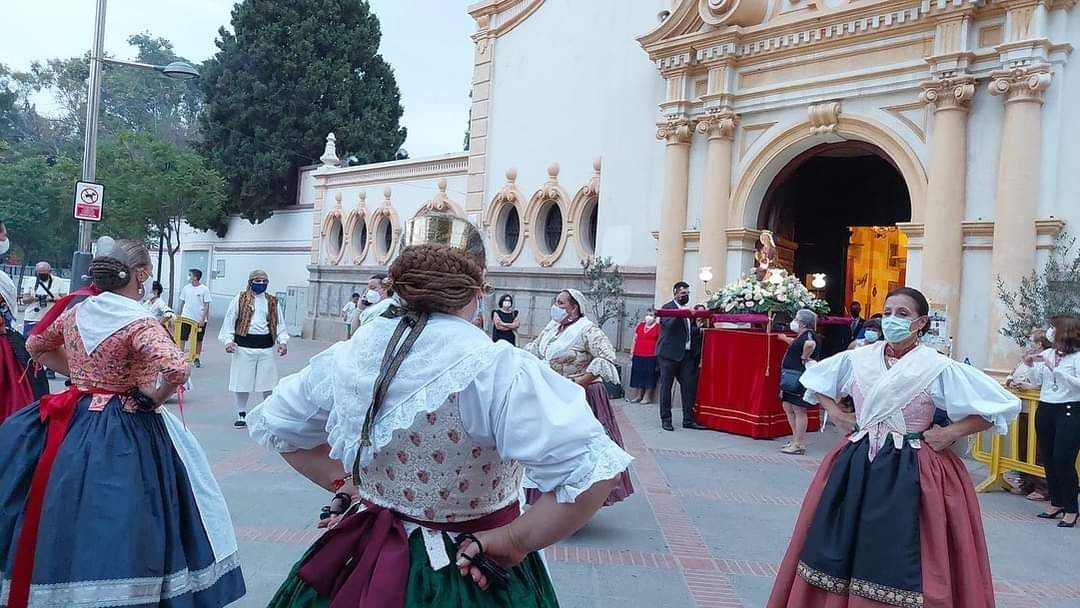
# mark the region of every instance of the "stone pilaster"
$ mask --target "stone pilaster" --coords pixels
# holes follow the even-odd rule
[[[686,228],[690,146],[694,126],[685,118],[673,118],[657,124],[656,138],[666,141],[664,184],[658,244],[656,289],[657,305],[670,299],[672,285],[682,279],[684,270],[684,249],[683,232]]]
[[[736,124],[736,114],[726,110],[709,112],[697,123],[697,131],[708,136],[708,141],[700,233],[700,265],[711,267],[713,278],[712,283],[714,290],[726,284],[727,250],[727,234],[732,174],[732,158],[733,140]],[[704,300],[704,285],[698,284],[698,299]]]

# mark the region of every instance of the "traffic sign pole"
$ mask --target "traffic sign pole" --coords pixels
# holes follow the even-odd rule
[[[96,161],[99,107],[103,65],[102,66],[106,0],[97,0],[94,24],[94,36],[90,59],[90,73],[88,81],[87,115],[82,168],[82,180],[88,182],[93,182],[96,176]],[[85,286],[90,282],[82,277],[87,274],[91,258],[92,224],[87,221],[80,221],[79,228],[78,250],[73,254],[71,285],[72,290]]]

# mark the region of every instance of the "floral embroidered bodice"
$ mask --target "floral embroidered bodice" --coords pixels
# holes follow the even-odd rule
[[[29,337],[26,347],[34,354],[62,349],[67,357],[73,383],[82,388],[95,388],[115,391],[116,394],[123,394],[141,385],[153,384],[160,374],[165,381],[174,384],[181,384],[187,379],[188,365],[182,352],[175,346],[165,329],[155,319],[147,318],[134,321],[107,338],[91,353],[87,354],[76,324],[75,307],[64,313],[41,334]],[[109,401],[111,395],[94,395],[92,409],[99,409]],[[124,408],[133,409],[134,403],[128,403],[125,398]]]
[[[906,424],[908,433],[913,433],[925,431],[932,425],[936,407],[933,401],[929,389],[920,392],[901,410]],[[872,459],[880,449],[890,433],[899,432],[899,429],[892,428],[888,421],[882,421],[866,431],[870,441],[869,457]],[[865,403],[864,392],[860,384],[856,378],[851,389],[851,397],[855,405],[856,420],[861,420],[863,408]],[[917,448],[920,444],[919,440],[913,440],[911,444]],[[890,365],[896,361],[890,360]]]
[[[571,379],[577,378],[587,373],[593,374],[608,382],[618,382],[618,373],[614,365],[616,354],[613,346],[608,338],[598,326],[593,325],[583,332],[571,346],[563,352],[550,358],[545,356],[551,345],[559,336],[555,328],[547,328],[531,343],[526,346],[525,350],[543,359],[545,358],[552,369],[561,376]]]
[[[494,512],[517,500],[522,471],[521,465],[514,461],[501,459],[495,447],[480,445],[471,439],[464,429],[458,410],[457,394],[450,396],[440,408],[417,417],[409,428],[395,431],[390,442],[375,454],[372,462],[360,468],[361,478],[358,484],[361,499],[395,510],[412,519],[441,523],[473,520]]]

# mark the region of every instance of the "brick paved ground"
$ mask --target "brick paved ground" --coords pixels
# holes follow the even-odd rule
[[[562,607],[762,607],[790,534],[804,491],[821,457],[837,438],[829,432],[816,436],[806,457],[788,457],[778,453],[781,442],[759,441],[708,431],[660,432],[654,407],[620,403],[615,404],[628,450],[636,458],[633,471],[637,493],[625,502],[602,510],[584,530],[546,553]],[[195,371],[185,413],[188,425],[201,438],[226,494],[238,532],[249,595],[236,606],[263,607],[292,564],[318,535],[312,523],[327,495],[290,471],[280,458],[255,446],[244,433],[234,430],[232,397],[226,392],[227,362],[219,345],[208,341],[203,368]],[[1059,529],[1033,517],[1040,506],[1011,495],[997,493],[981,496],[999,607],[1080,607],[1080,587],[1075,574],[1080,568],[1080,531]],[[293,340],[289,356],[281,362],[282,372],[295,371],[327,344]]]

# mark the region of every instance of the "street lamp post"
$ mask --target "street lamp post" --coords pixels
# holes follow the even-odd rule
[[[101,86],[104,63],[158,71],[170,78],[184,80],[198,77],[199,73],[195,67],[184,62],[173,62],[162,67],[143,63],[123,61],[104,57],[104,32],[107,0],[97,0],[94,24],[94,35],[90,58],[90,73],[88,81],[87,111],[82,168],[82,181],[94,183],[96,175],[96,160]],[[72,261],[72,290],[84,286],[89,282],[84,279],[91,259],[92,225],[89,221],[79,220],[78,246]]]

